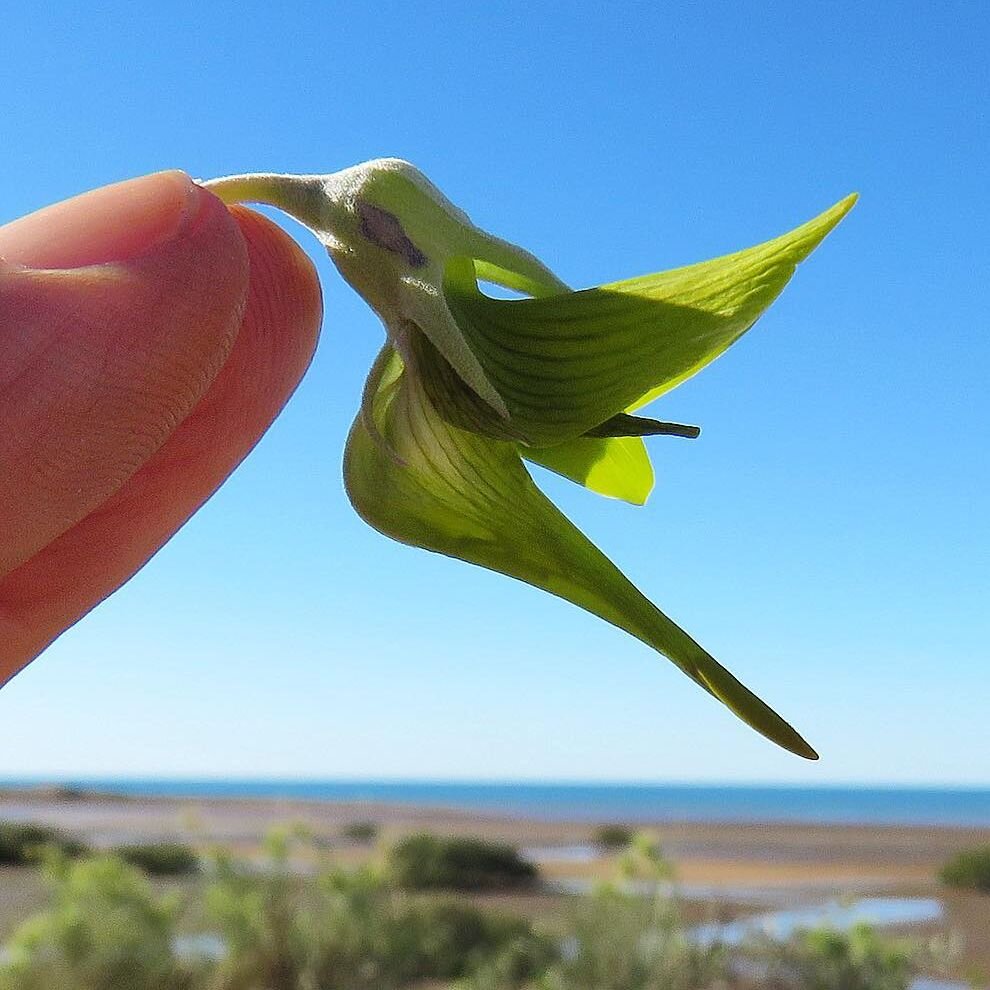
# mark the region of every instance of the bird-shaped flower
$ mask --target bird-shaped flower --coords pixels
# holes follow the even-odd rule
[[[636,411],[694,374],[745,333],[782,290],[796,268],[854,205],[852,195],[797,229],[756,247],[699,264],[574,292],[530,253],[481,231],[410,163],[384,158],[323,177],[257,174],[218,179],[204,184],[226,202],[262,202],[282,209],[315,231],[344,277],[368,302],[384,323],[388,339],[370,372],[344,456],[346,491],[359,514],[375,528],[396,540],[466,560],[506,574],[567,599],[630,633],[661,653],[758,731],[799,756],[817,758],[809,744],[643,595],[536,487],[524,462],[540,464],[601,494],[643,504],[653,485],[652,470],[642,437],[655,434],[697,435],[697,429],[635,416]],[[495,300],[479,291],[478,279],[516,290],[529,298]]]

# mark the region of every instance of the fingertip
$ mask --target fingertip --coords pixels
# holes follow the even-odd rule
[[[235,220],[247,245],[250,262],[250,278],[248,308],[251,317],[275,327],[275,334],[285,337],[278,346],[289,347],[297,356],[297,360],[286,365],[295,374],[301,374],[312,357],[322,321],[323,305],[321,286],[315,266],[309,256],[291,236],[277,224],[251,209],[243,206],[228,207]]]
[[[114,262],[126,262],[142,256],[171,241],[193,225],[200,214],[214,199],[180,170],[169,170],[112,184],[62,201],[0,227],[0,259],[26,267],[48,269],[68,269]]]

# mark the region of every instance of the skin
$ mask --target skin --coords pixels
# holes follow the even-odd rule
[[[322,317],[320,287],[311,261],[281,229],[247,208],[227,207],[180,172],[165,172],[106,187],[45,209],[0,228],[0,685],[10,679],[58,636],[131,577],[211,495],[255,445],[291,395],[312,358]]]

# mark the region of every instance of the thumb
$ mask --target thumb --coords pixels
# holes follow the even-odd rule
[[[320,290],[313,265],[285,232],[259,215],[238,207],[232,211],[180,173],[167,173],[100,190],[0,229],[0,256],[23,264],[0,266],[0,684],[4,683],[66,629],[133,575],[222,483],[270,425],[304,373],[313,352],[321,320]],[[29,433],[23,443],[7,425],[14,419]]]
[[[104,503],[153,454],[201,398],[228,357],[239,328],[247,294],[248,262],[243,236],[227,209],[180,172],[167,172],[109,186],[53,206],[0,229],[0,576],[7,574]]]

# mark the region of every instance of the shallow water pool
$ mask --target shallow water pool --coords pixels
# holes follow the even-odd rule
[[[692,930],[693,937],[707,943],[718,941],[731,946],[739,945],[750,938],[761,935],[778,940],[786,940],[800,930],[826,926],[841,931],[847,931],[859,924],[881,927],[932,922],[942,918],[943,906],[939,900],[931,898],[866,897],[851,901],[830,900],[820,904],[811,904],[753,915],[722,924],[713,923],[699,926]]]

